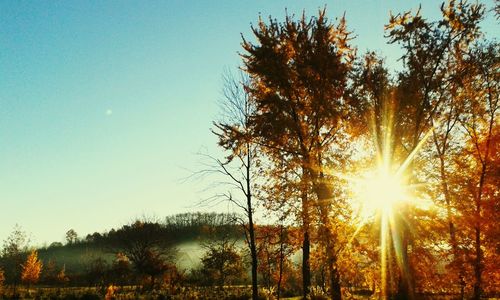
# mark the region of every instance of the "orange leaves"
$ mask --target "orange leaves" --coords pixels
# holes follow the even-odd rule
[[[21,277],[22,281],[31,284],[35,283],[39,280],[40,274],[42,270],[42,263],[38,258],[38,254],[36,250],[33,250],[29,255],[26,261],[22,266],[22,270]]]

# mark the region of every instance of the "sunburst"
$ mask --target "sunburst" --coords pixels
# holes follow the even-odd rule
[[[408,268],[403,260],[401,230],[400,226],[406,221],[402,210],[409,205],[417,205],[419,200],[414,194],[418,184],[412,183],[410,179],[411,175],[408,169],[415,157],[430,135],[434,127],[432,127],[426,133],[402,163],[398,165],[394,164],[388,148],[392,141],[390,132],[384,136],[382,153],[377,153],[378,160],[376,165],[361,175],[355,177],[337,173],[333,175],[348,181],[353,197],[353,205],[358,212],[358,225],[350,240],[351,241],[357,236],[362,228],[373,221],[380,221],[380,247],[381,281],[381,298],[388,298],[387,283],[388,259],[390,259],[391,245],[394,250],[397,262],[401,272],[408,272]],[[433,125],[437,126],[438,122]]]

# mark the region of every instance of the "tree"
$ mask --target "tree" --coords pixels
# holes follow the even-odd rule
[[[70,280],[68,276],[66,274],[66,268],[64,264],[63,266],[57,274],[56,277],[56,281],[59,285],[63,285],[63,286],[69,282]]]
[[[251,259],[252,293],[252,300],[258,299],[258,282],[257,275],[258,259],[256,245],[254,218],[254,205],[253,201],[255,181],[254,178],[255,169],[259,164],[257,146],[253,141],[251,136],[250,119],[255,111],[255,107],[249,98],[249,95],[244,91],[244,87],[248,80],[242,73],[240,81],[237,81],[231,74],[227,73],[225,77],[225,85],[223,91],[224,95],[224,99],[221,104],[222,110],[222,120],[218,122],[213,122],[216,128],[212,131],[218,138],[218,143],[220,147],[230,152],[224,161],[218,159],[214,159],[216,166],[216,171],[222,174],[229,179],[233,188],[245,198],[242,201],[230,191],[221,196],[234,204],[244,212],[245,218],[243,222],[245,231],[246,240],[249,247]]]
[[[162,274],[166,269],[166,262],[172,260],[176,250],[172,247],[170,238],[167,234],[165,228],[158,223],[146,220],[138,220],[129,225],[126,225],[114,232],[109,234],[111,249],[114,253],[122,253],[128,258],[133,265],[136,271],[140,274],[149,276],[151,280],[151,286],[153,287],[156,277]]]
[[[28,293],[31,285],[37,283],[39,279],[43,264],[38,258],[38,254],[36,250],[32,250],[28,256],[26,262],[22,265],[22,269],[21,278],[23,282],[27,283],[28,287]]]
[[[49,248],[54,248],[61,247],[64,245],[60,242],[52,242],[49,246]]]
[[[340,277],[336,264],[336,241],[330,225],[331,215],[331,208],[337,202],[333,198],[333,192],[325,177],[325,160],[336,138],[342,133],[344,121],[350,118],[345,103],[344,94],[353,55],[353,50],[348,44],[351,34],[347,31],[344,17],[336,27],[327,20],[324,9],[318,16],[307,20],[304,14],[298,22],[287,16],[284,23],[280,23],[270,17],[268,25],[261,19],[257,27],[252,27],[256,43],[243,39],[243,47],[245,51],[242,55],[245,71],[250,75],[250,83],[246,88],[255,104],[256,112],[251,118],[253,135],[258,144],[265,148],[267,156],[278,165],[283,159],[289,171],[299,173],[300,183],[296,190],[301,191],[301,218],[303,233],[303,279],[304,297],[309,293],[310,281],[310,225],[313,205],[319,209],[323,239],[329,254],[328,268],[331,275],[330,290],[334,298],[341,298]]]
[[[234,240],[231,240],[227,234],[224,234],[218,238],[217,238],[203,244],[203,246],[206,250],[206,252],[202,258],[202,267],[201,272],[204,274],[211,284],[215,284],[222,288],[224,285],[231,284],[233,281],[242,277],[243,273],[242,261],[241,256],[236,249]]]
[[[498,70],[500,53],[500,44],[494,42],[484,45],[479,45],[470,51],[465,63],[464,73],[468,75],[462,77],[462,83],[464,88],[463,95],[467,113],[462,116],[460,122],[468,140],[465,149],[465,159],[460,163],[461,169],[468,176],[462,179],[462,188],[469,196],[473,205],[471,210],[469,205],[467,211],[474,217],[468,223],[473,229],[473,236],[475,257],[473,262],[474,276],[474,299],[480,299],[483,291],[484,251],[485,229],[489,227],[488,222],[484,217],[488,207],[494,207],[495,198],[490,189],[497,183],[498,177],[490,171],[495,170],[495,141],[498,136],[498,117],[500,109],[499,101],[500,77]]]
[[[479,4],[469,4],[464,1],[457,3],[450,1],[446,4],[441,5],[442,19],[435,22],[426,21],[420,14],[420,9],[414,14],[408,12],[391,17],[390,21],[386,28],[390,43],[400,43],[405,51],[402,57],[405,69],[399,73],[397,96],[399,119],[395,121],[402,128],[399,143],[407,152],[406,158],[411,156],[418,149],[421,139],[432,125],[431,121],[445,98],[440,97],[439,89],[443,87],[450,72],[450,64],[454,59],[454,55],[467,50],[470,45],[480,34],[478,25],[484,13],[484,7]],[[401,233],[401,256],[402,266],[399,271],[398,288],[398,298],[414,298],[409,255],[410,236],[409,227],[405,225],[414,221],[411,207],[405,207],[398,222],[402,226]],[[415,164],[411,161],[408,170],[412,173],[414,183],[416,176]]]
[[[167,271],[169,270],[170,265],[167,264],[166,260],[161,253],[152,250],[148,250],[144,252],[144,257],[136,267],[139,270],[144,274],[149,276],[151,289],[154,289],[155,285],[155,281],[158,277],[163,275]]]
[[[96,258],[89,262],[86,272],[86,276],[87,282],[90,286],[94,286],[103,292],[108,284],[107,271],[108,273],[108,263],[102,258]]]
[[[129,259],[123,254],[118,252],[111,268],[111,271],[114,282],[117,285],[122,286],[128,283],[130,279],[131,271],[131,265]]]
[[[73,244],[77,242],[78,240],[78,236],[75,230],[73,229],[71,229],[66,232],[66,240],[68,244]]]
[[[293,247],[287,227],[283,223],[277,226],[270,225],[266,226],[259,226],[257,229],[257,234],[259,262],[259,271],[261,275],[264,286],[270,290],[272,287],[276,287],[277,299],[280,299],[282,290],[286,283],[289,276],[290,268],[290,256],[296,251]]]
[[[57,272],[58,274],[57,266],[56,262],[52,259],[49,259],[44,265],[43,270],[40,281],[41,283],[51,285],[56,283],[57,281]]]
[[[255,239],[254,210],[253,198],[254,194],[253,190],[255,185],[254,178],[255,168],[259,166],[257,146],[252,140],[250,125],[250,118],[255,111],[255,107],[249,98],[249,95],[244,91],[244,87],[248,80],[241,72],[240,81],[236,80],[229,72],[224,77],[225,83],[223,91],[224,99],[221,104],[222,112],[222,116],[221,121],[214,122],[215,128],[212,132],[217,136],[219,146],[225,150],[230,152],[223,162],[218,159],[214,159],[216,166],[216,171],[229,179],[233,188],[245,198],[242,201],[230,191],[221,196],[234,204],[244,212],[245,218],[243,222],[245,230],[245,236],[250,251],[252,280],[252,299],[256,300],[258,296],[257,268],[258,264],[257,249]]]
[[[69,282],[69,278],[66,274],[66,268],[64,264],[61,269],[54,260],[50,259],[44,264],[41,279],[41,283],[49,285],[57,285],[62,286]]]
[[[4,240],[2,251],[2,264],[4,268],[5,272],[5,276],[7,281],[14,284],[14,289],[17,285],[21,277],[21,266],[24,261],[26,252],[28,251],[29,240],[26,233],[22,229],[19,225],[15,224],[13,232]]]

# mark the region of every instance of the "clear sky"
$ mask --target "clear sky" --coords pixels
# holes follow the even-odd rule
[[[383,36],[383,26],[388,20],[389,10],[396,12],[418,7],[419,1],[381,0],[285,1],[218,1],[173,1],[0,1],[0,240],[5,239],[16,223],[31,235],[34,244],[62,241],[67,230],[74,228],[81,236],[119,226],[141,215],[165,216],[171,214],[202,209],[193,206],[200,199],[205,183],[190,181],[181,184],[180,180],[199,167],[195,153],[204,147],[211,153],[217,153],[214,137],[210,133],[211,122],[217,117],[217,102],[221,97],[223,69],[234,69],[239,65],[240,33],[250,38],[250,24],[257,22],[259,14],[283,20],[286,7],[289,14],[301,14],[304,8],[309,16],[326,5],[330,19],[346,14],[348,26],[358,37],[354,42],[362,53],[368,49],[382,51],[390,65],[396,66],[397,46],[388,46]],[[423,1],[424,15],[437,16],[439,6],[437,1]],[[498,24],[490,20],[485,29],[496,34]]]

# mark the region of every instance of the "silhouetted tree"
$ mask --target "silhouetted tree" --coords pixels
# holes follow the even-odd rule
[[[497,155],[495,142],[498,138],[498,120],[500,109],[500,74],[499,70],[500,64],[500,45],[497,41],[484,45],[478,45],[470,51],[465,63],[464,72],[468,75],[462,77],[463,93],[466,111],[460,119],[460,122],[468,140],[462,156],[468,164],[460,163],[461,171],[468,175],[462,179],[462,189],[474,205],[465,206],[467,212],[474,216],[473,220],[469,220],[469,228],[473,229],[474,253],[475,257],[473,262],[474,276],[474,299],[480,299],[483,292],[483,275],[485,264],[485,246],[492,242],[491,236],[485,235],[490,222],[485,216],[493,216],[491,209],[498,204],[498,174],[490,171],[497,170],[499,161],[495,159]],[[496,185],[496,205],[494,193],[490,189]],[[490,253],[495,251],[490,248]]]
[[[49,249],[50,248],[62,247],[64,245],[60,242],[53,242],[49,245]]]
[[[202,258],[202,267],[201,272],[204,274],[211,284],[215,284],[221,287],[231,283],[235,280],[240,278],[243,274],[244,270],[242,266],[242,259],[235,246],[235,241],[230,239],[228,235],[223,235],[206,243],[202,246],[206,249],[206,252]]]
[[[348,44],[350,37],[344,18],[335,26],[328,21],[325,10],[321,10],[319,15],[308,20],[304,15],[297,21],[288,15],[282,24],[271,18],[267,24],[261,19],[257,27],[252,27],[256,42],[243,39],[243,55],[244,71],[248,73],[251,81],[246,88],[257,110],[251,118],[253,136],[256,142],[263,147],[271,160],[277,165],[284,160],[283,166],[300,177],[297,189],[301,193],[300,198],[302,208],[300,213],[303,232],[303,279],[304,297],[308,296],[310,284],[310,265],[309,261],[311,225],[313,207],[319,211],[321,241],[328,250],[327,264],[330,275],[330,291],[333,298],[341,299],[340,276],[337,266],[337,242],[331,224],[331,208],[336,204],[330,182],[325,178],[325,163],[332,145],[345,130],[345,121],[352,118],[344,97],[348,74],[354,54],[352,49]]]
[[[230,152],[224,160],[214,159],[216,165],[214,171],[222,174],[230,180],[230,186],[236,189],[238,194],[234,194],[230,191],[217,197],[221,196],[235,205],[244,212],[245,220],[243,220],[245,231],[246,240],[249,247],[251,259],[252,293],[252,299],[256,300],[258,297],[258,284],[257,273],[258,259],[256,245],[254,218],[254,205],[253,201],[255,185],[254,175],[259,164],[257,146],[252,140],[250,119],[255,111],[255,107],[244,89],[248,79],[242,73],[239,81],[228,73],[225,77],[225,85],[223,91],[224,99],[221,103],[222,113],[221,121],[213,122],[216,128],[212,131],[218,138],[218,144],[227,151]],[[239,194],[245,199],[240,199]]]
[[[261,274],[264,286],[270,289],[275,286],[276,290],[277,298],[280,299],[283,286],[284,287],[289,276],[285,270],[290,268],[290,257],[296,250],[294,248],[289,236],[287,227],[283,224],[276,226],[259,226],[257,229],[257,234],[259,262],[259,273]]]
[[[77,242],[78,240],[78,236],[75,230],[73,229],[71,229],[66,232],[66,240],[68,244],[73,244]]]
[[[21,277],[21,266],[25,259],[28,248],[29,240],[26,233],[22,230],[20,226],[16,224],[13,231],[4,241],[2,252],[2,264],[5,270],[6,280],[10,283],[14,284],[14,289],[15,289]]]
[[[439,97],[438,89],[445,83],[450,70],[450,63],[454,58],[454,54],[467,50],[469,46],[480,34],[478,25],[484,14],[484,6],[479,4],[469,4],[465,1],[451,1],[441,6],[442,20],[432,22],[425,19],[420,15],[420,9],[415,13],[407,12],[390,17],[390,21],[386,28],[390,43],[398,43],[405,49],[402,58],[405,69],[399,73],[397,98],[400,117],[396,122],[402,128],[400,142],[409,155],[417,149],[420,141],[431,125],[431,121],[437,110],[442,104],[444,98]],[[409,256],[410,234],[408,223],[414,219],[410,207],[401,208],[401,220],[397,220],[401,231],[401,256],[402,266],[399,271],[397,297],[403,299],[414,298],[414,289]],[[408,167],[415,177],[414,163]]]
[[[103,294],[108,283],[107,272],[108,274],[108,263],[102,258],[96,258],[90,262],[87,268],[86,277],[88,285],[98,288]]]
[[[150,276],[152,285],[156,277],[161,274],[165,269],[166,262],[172,260],[176,251],[172,246],[170,239],[166,232],[165,228],[155,222],[138,220],[131,224],[124,226],[118,230],[108,235],[110,242],[111,250],[116,253],[122,253],[128,258],[133,265],[136,271],[141,274]]]
[[[52,285],[56,284],[57,282],[58,267],[56,263],[53,259],[49,259],[44,265],[43,270],[41,276],[41,283],[45,284]]]

